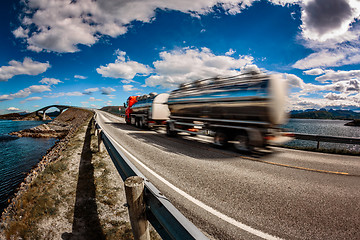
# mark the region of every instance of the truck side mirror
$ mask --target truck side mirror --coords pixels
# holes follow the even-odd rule
[[[124,108],[126,108],[126,103],[123,104]]]

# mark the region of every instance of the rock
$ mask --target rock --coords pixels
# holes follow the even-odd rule
[[[346,123],[345,126],[356,126],[360,127],[360,120],[353,120],[353,121]]]

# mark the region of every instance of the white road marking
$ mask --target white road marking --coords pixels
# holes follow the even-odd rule
[[[123,147],[108,133],[108,136],[112,138],[113,142],[115,142],[122,151],[123,151],[136,162],[147,171],[151,174],[176,192],[195,204],[200,207],[219,218],[241,229],[261,238],[271,240],[277,240],[282,239],[253,228],[238,221],[220,212],[200,201],[196,199],[182,190],[172,184],[155,172],[149,168]],[[107,118],[103,116],[103,118]]]

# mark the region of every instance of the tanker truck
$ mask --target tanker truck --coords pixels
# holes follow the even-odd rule
[[[287,82],[279,75],[269,75],[264,73],[254,72],[247,73],[232,77],[222,77],[199,80],[189,83],[182,84],[179,88],[171,92],[168,98],[167,102],[170,113],[169,119],[166,123],[166,132],[168,136],[174,137],[180,132],[185,132],[194,135],[208,135],[213,137],[214,144],[219,147],[225,147],[231,144],[239,151],[250,151],[257,147],[266,147],[270,145],[282,144],[291,139],[291,134],[284,133],[279,126],[285,123],[287,119],[285,108],[287,93]]]
[[[131,96],[127,99],[125,114],[125,120],[127,124],[135,125],[136,127],[143,128],[152,128],[160,126],[164,126],[166,122],[169,118],[169,110],[167,104],[166,104],[169,94],[165,93],[158,94],[154,93],[150,93],[142,96]]]

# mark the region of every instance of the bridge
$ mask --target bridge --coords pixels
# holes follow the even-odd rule
[[[45,107],[44,107],[35,111],[36,115],[40,117],[41,118],[43,119],[41,120],[46,120],[46,116],[45,114],[47,110],[53,107],[55,107],[59,109],[60,113],[60,114],[66,109],[71,108],[71,106],[61,105],[50,105]]]

